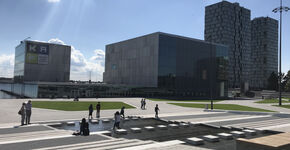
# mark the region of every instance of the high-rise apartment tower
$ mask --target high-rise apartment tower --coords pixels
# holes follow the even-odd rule
[[[251,21],[251,55],[252,59],[251,72],[251,82],[250,84],[252,89],[266,89],[268,85],[268,79],[273,71],[276,75],[278,72],[278,21],[274,19],[267,17],[258,17],[260,18],[256,18]]]
[[[229,46],[229,64],[228,73],[229,88],[235,88],[248,87],[250,78],[249,76],[251,59],[250,57],[251,39],[251,14],[250,10],[240,6],[239,3],[232,3],[225,1],[223,1],[212,5],[206,6],[205,11],[205,32],[204,37],[206,41],[223,44]]]

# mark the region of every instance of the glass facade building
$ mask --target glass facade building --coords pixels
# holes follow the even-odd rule
[[[168,93],[169,92],[174,96],[201,97],[209,97],[218,98],[227,96],[228,80],[227,72],[228,64],[228,47],[223,45],[211,43],[200,40],[159,32],[158,32],[133,39],[112,44],[106,46],[106,56],[104,78],[104,83],[141,87],[151,87]],[[134,55],[133,57],[129,57],[128,55]]]
[[[15,49],[15,56],[14,77],[14,81],[17,82],[68,82],[70,77],[70,65],[71,47],[67,45],[64,45],[49,43],[34,41],[29,41],[25,40],[20,43]]]

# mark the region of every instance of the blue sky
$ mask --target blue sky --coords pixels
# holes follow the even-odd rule
[[[104,53],[105,45],[142,35],[158,31],[181,35],[199,39],[203,39],[204,33],[204,7],[222,0],[0,0],[0,76],[12,77],[13,73],[13,57],[15,47],[19,42],[27,37],[31,37],[32,40],[48,41],[52,39],[74,46],[73,59],[75,66],[72,66],[72,79],[76,79],[87,80],[89,70],[93,72],[92,80],[102,80],[102,75],[104,59]],[[267,16],[278,19],[279,15],[272,13],[272,9],[279,6],[279,0],[228,0],[231,2],[239,2],[241,6],[251,9],[251,18],[263,16]],[[290,33],[290,12],[284,14],[283,27],[282,66],[283,72],[290,69]],[[290,7],[290,0],[284,0],[284,5]]]

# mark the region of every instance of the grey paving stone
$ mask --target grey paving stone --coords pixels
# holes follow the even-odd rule
[[[71,126],[75,125],[75,122],[67,122],[65,123],[69,126]]]
[[[96,124],[100,123],[99,122],[98,120],[91,120],[91,123]]]
[[[205,135],[207,136],[203,136],[204,139],[209,142],[218,142],[219,141],[219,137],[217,136],[209,135]]]
[[[119,129],[115,130],[115,133],[120,135],[124,135],[127,134],[127,130],[123,129]]]
[[[167,126],[163,125],[157,125],[157,128],[161,130],[167,130],[169,128]]]
[[[199,138],[193,137],[192,138],[188,138],[187,137],[186,142],[193,145],[200,145],[204,144],[204,140]]]
[[[246,129],[242,131],[245,132],[247,134],[252,135],[256,135],[258,133],[254,130]]]
[[[141,128],[130,128],[131,132],[136,133],[141,133],[142,132]]]
[[[170,124],[167,126],[173,129],[175,129],[179,128],[179,125],[175,124]]]
[[[112,121],[109,119],[104,119],[103,118],[102,123],[110,123]]]
[[[185,123],[184,123],[180,123],[181,128],[182,127],[186,127],[184,128],[189,127],[189,124]]]
[[[237,131],[231,131],[233,132],[229,132],[232,133],[235,137],[242,138],[240,137],[245,137],[245,132]]]
[[[156,128],[151,126],[148,126],[144,127],[145,130],[150,131],[154,131],[155,129]]]
[[[218,133],[217,135],[222,139],[229,140],[233,139],[233,135],[232,134],[224,133]]]

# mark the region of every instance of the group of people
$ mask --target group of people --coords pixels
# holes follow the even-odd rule
[[[21,115],[21,126],[30,124],[31,113],[32,111],[31,112],[32,104],[30,99],[27,103],[23,102],[25,103],[22,103],[22,105],[19,111],[18,112],[19,115]]]
[[[101,105],[99,101],[96,106],[96,118],[100,118],[100,115]],[[94,105],[90,104],[89,109],[89,114],[88,119],[93,119],[92,115],[93,113],[93,106]]]
[[[145,98],[142,98],[141,101],[141,109],[146,109],[146,103]]]

